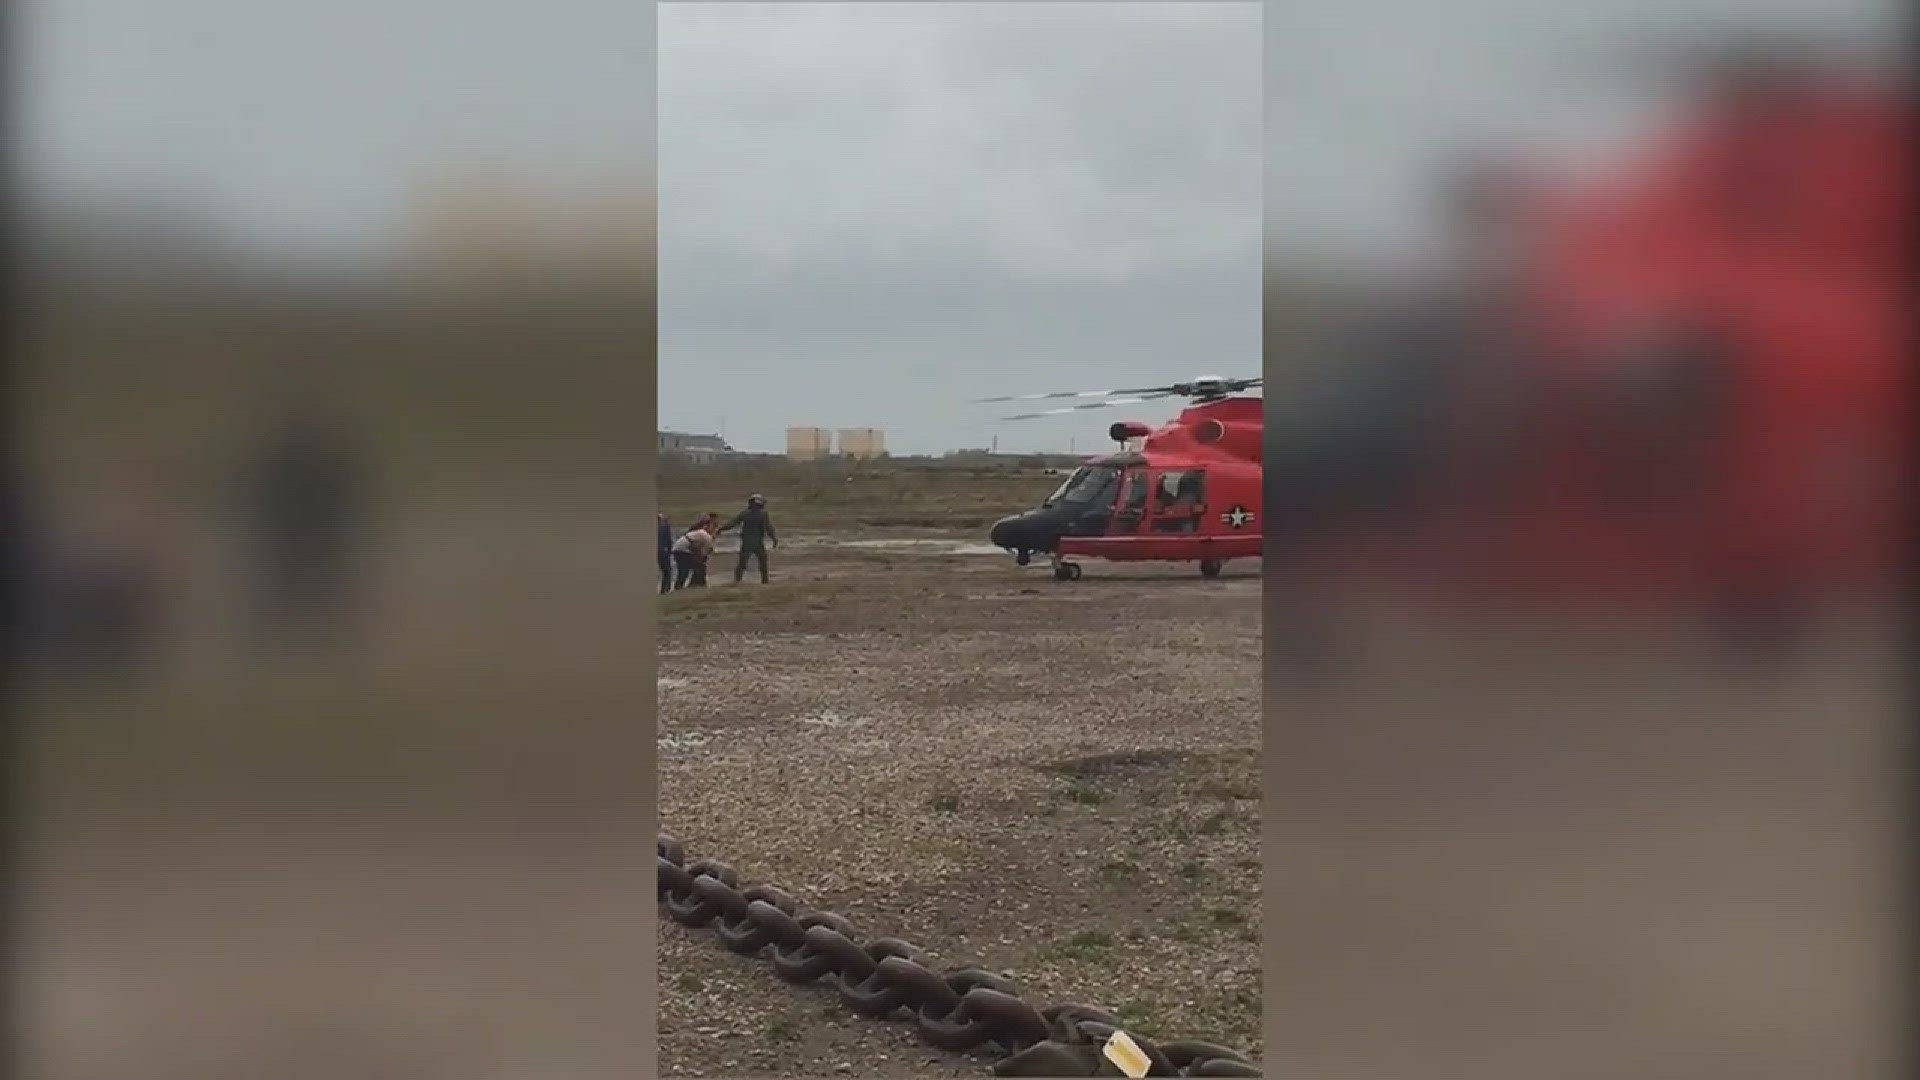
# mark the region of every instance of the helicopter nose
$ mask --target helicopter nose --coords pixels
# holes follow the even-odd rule
[[[1002,518],[992,526],[989,536],[990,541],[994,546],[1004,548],[1014,548],[1018,546],[1016,541],[1019,530],[1014,518]]]

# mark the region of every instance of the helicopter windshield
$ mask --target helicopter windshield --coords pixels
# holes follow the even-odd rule
[[[1072,504],[1090,504],[1111,498],[1119,473],[1118,469],[1110,467],[1089,467],[1079,468],[1050,495],[1043,505],[1050,506],[1060,502]]]

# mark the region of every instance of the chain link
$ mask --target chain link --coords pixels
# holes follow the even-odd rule
[[[1102,1044],[1121,1026],[1118,1017],[1091,1006],[1063,1003],[1039,1010],[1022,999],[1015,984],[987,970],[969,967],[940,972],[913,944],[893,938],[878,938],[861,945],[850,922],[837,914],[806,909],[790,894],[764,883],[742,889],[733,867],[712,858],[688,860],[684,845],[669,835],[658,838],[658,897],[673,920],[690,928],[712,928],[727,949],[747,957],[766,956],[779,979],[796,984],[813,983],[827,976],[847,1007],[869,1018],[911,1020],[923,1041],[945,1050],[964,1052],[991,1045],[1002,1053],[992,1072],[1000,1076],[1054,1077],[1122,1075],[1101,1054]],[[1154,1042],[1128,1031],[1150,1060],[1149,1077],[1260,1076],[1259,1067],[1249,1057],[1222,1046],[1196,1041]]]

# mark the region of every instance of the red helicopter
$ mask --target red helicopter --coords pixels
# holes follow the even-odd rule
[[[1228,560],[1260,556],[1262,549],[1262,480],[1263,400],[1242,393],[1261,386],[1264,380],[1205,377],[1161,387],[1052,393],[982,399],[987,402],[1089,397],[1100,400],[1004,418],[1018,420],[1183,396],[1192,402],[1175,420],[1157,429],[1136,420],[1112,424],[1108,436],[1121,445],[1119,452],[1090,458],[1036,508],[998,520],[990,532],[991,543],[1014,553],[1018,565],[1027,566],[1035,552],[1049,554],[1056,580],[1078,580],[1083,569],[1072,557],[1127,561],[1197,562],[1202,576],[1217,577]],[[1126,448],[1135,439],[1141,440],[1138,451]]]
[[[1516,470],[1509,493],[1530,512],[1506,517],[1511,570],[1556,582],[1585,580],[1600,588],[1786,595],[1876,590],[1899,564],[1898,517],[1906,360],[1905,129],[1912,113],[1893,88],[1839,73],[1771,67],[1735,75],[1688,111],[1632,165],[1590,189],[1541,193],[1534,206],[1539,419],[1526,450],[1535,471]]]
[[[1509,192],[1507,220],[1518,228],[1521,272],[1505,310],[1521,344],[1435,380],[1368,398],[1436,403],[1419,445],[1370,435],[1367,444],[1409,466],[1386,530],[1368,534],[1397,567],[1421,560],[1440,583],[1505,596],[1697,604],[1785,616],[1821,596],[1873,595],[1901,580],[1902,451],[1910,419],[1901,390],[1912,369],[1904,347],[1908,160],[1903,137],[1912,109],[1896,86],[1821,69],[1743,68],[1728,64],[1726,81],[1709,83],[1642,152],[1593,184],[1531,183]],[[1285,481],[1353,443],[1331,438],[1291,451],[1291,431],[1279,431],[1276,478]],[[1316,542],[1317,564],[1367,561],[1357,536],[1332,528]],[[1407,356],[1468,356],[1472,348],[1432,336]],[[1346,492],[1354,469],[1334,473],[1305,492]],[[1277,501],[1293,524],[1306,516],[1285,484]],[[1369,428],[1398,436],[1397,413],[1375,409],[1389,421]],[[1339,371],[1361,370],[1347,355]]]

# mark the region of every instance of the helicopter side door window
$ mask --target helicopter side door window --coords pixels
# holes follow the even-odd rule
[[[1161,472],[1153,490],[1153,517],[1152,532],[1197,532],[1204,512],[1204,472],[1199,469]]]
[[[1145,469],[1134,469],[1127,474],[1113,529],[1115,533],[1130,534],[1138,531],[1146,515],[1151,484],[1149,475]]]

